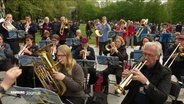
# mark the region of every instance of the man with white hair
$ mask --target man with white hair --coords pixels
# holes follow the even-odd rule
[[[142,70],[137,70],[137,68],[133,69],[130,71],[126,69],[122,74],[122,75],[124,78],[128,76],[130,73],[134,75],[131,78],[132,80],[129,85],[125,87],[125,91],[129,89],[129,91],[125,98],[122,102],[121,104],[164,104],[165,100],[166,101],[170,91],[171,85],[171,70],[161,65],[161,64],[159,61],[160,57],[162,53],[162,48],[160,43],[158,42],[148,42],[144,45],[143,50],[143,61],[146,62],[144,66],[140,69]]]

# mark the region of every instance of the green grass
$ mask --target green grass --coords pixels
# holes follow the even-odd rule
[[[86,24],[80,24],[79,29],[80,29],[82,33],[82,37],[86,37],[86,35],[85,28]],[[92,33],[90,41],[89,39],[89,44],[93,44],[94,46],[95,42],[95,38],[96,36],[94,32],[94,29],[92,29],[93,33]],[[39,30],[36,34],[36,43],[40,43],[38,42],[41,40],[41,36]]]

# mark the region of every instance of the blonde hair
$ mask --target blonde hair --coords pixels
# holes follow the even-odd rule
[[[67,61],[64,66],[65,67],[67,72],[68,72],[69,75],[72,75],[72,69],[76,62],[74,58],[72,56],[71,49],[66,45],[60,45],[58,48],[58,50],[62,52],[66,55],[66,60],[67,58],[66,62]]]
[[[114,41],[118,39],[121,41],[121,46],[123,46],[125,44],[124,39],[120,36],[116,36],[115,40]]]

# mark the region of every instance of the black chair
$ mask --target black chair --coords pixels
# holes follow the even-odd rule
[[[171,83],[172,87],[171,85],[170,95],[169,95],[172,100],[172,104],[182,104],[182,102],[180,103],[178,102],[181,102],[177,100],[180,92],[181,88],[180,84],[177,82],[173,82],[173,80]]]

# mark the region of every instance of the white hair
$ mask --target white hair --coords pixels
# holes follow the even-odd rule
[[[143,49],[147,47],[151,47],[152,46],[156,47],[157,51],[157,54],[160,55],[162,54],[162,45],[158,42],[146,42],[144,46],[143,45]]]

